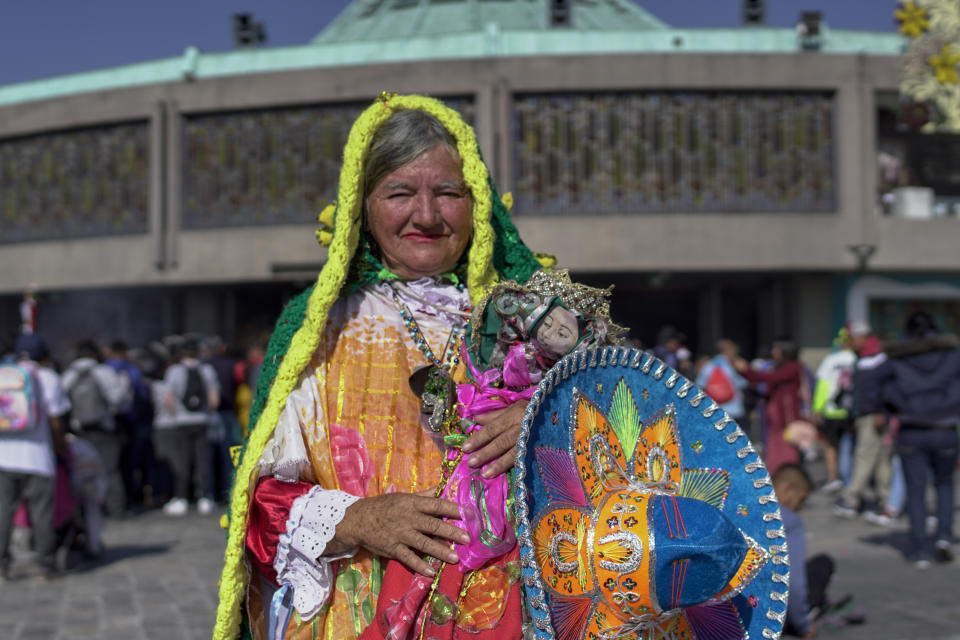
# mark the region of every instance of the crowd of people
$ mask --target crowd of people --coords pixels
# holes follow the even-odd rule
[[[12,527],[31,528],[41,573],[56,571],[55,551],[77,544],[89,558],[102,554],[103,514],[118,518],[155,506],[171,517],[187,515],[192,501],[198,513],[208,515],[227,500],[233,469],[229,450],[246,436],[246,419],[264,351],[252,348],[243,358],[217,337],[171,337],[132,351],[119,339],[102,348],[89,339],[76,344],[72,362],[60,367],[37,334],[23,334],[5,351],[4,360],[27,367],[37,378],[38,419],[50,425],[45,438],[40,428],[17,443],[6,437],[0,457],[0,547],[5,550],[0,576],[8,576]],[[928,313],[913,313],[905,328],[906,341],[882,344],[864,323],[850,323],[838,333],[833,351],[814,370],[801,363],[796,345],[786,338],[773,342],[769,357],[746,362],[733,340],[718,339],[713,353],[696,358],[684,345],[685,336],[671,326],[659,331],[656,355],[695,381],[752,437],[775,478],[780,467],[795,486],[801,469],[822,454],[826,476],[819,490],[837,495],[833,510],[839,518],[862,517],[873,524],[893,526],[907,513],[911,536],[910,558],[921,568],[952,560],[953,477],[957,464],[956,400],[960,395],[960,343],[953,335],[940,332]],[[928,514],[924,500],[928,478],[938,494],[934,511]],[[927,540],[927,527],[936,527],[932,548]],[[5,512],[22,501],[15,515]]]
[[[901,340],[882,343],[864,322],[850,322],[840,330],[834,342],[834,349],[813,370],[800,360],[797,345],[789,339],[774,340],[768,357],[745,362],[733,341],[720,339],[713,354],[696,358],[683,346],[684,336],[671,327],[662,328],[656,351],[660,357],[702,386],[749,434],[760,450],[771,475],[784,465],[805,465],[822,455],[826,476],[820,490],[837,495],[832,512],[842,518],[862,517],[871,523],[892,527],[904,513],[908,516],[911,544],[908,555],[920,568],[928,568],[933,561],[952,561],[954,480],[958,460],[957,429],[960,416],[960,340],[940,330],[931,314],[917,310],[906,319]],[[925,494],[928,481],[936,488],[936,506],[931,514],[926,509]],[[931,546],[926,533],[928,527],[936,530]]]
[[[813,370],[800,360],[797,345],[787,338],[774,341],[768,358],[744,361],[736,344],[726,339],[717,340],[714,353],[697,358],[684,345],[684,336],[670,326],[660,330],[656,354],[695,381],[751,436],[772,476],[784,519],[792,565],[807,567],[792,579],[787,629],[802,637],[816,632],[812,620],[829,606],[824,593],[835,565],[830,557],[804,558],[803,522],[797,513],[814,489],[836,496],[832,511],[839,519],[859,518],[880,526],[897,526],[906,513],[910,539],[904,554],[919,569],[953,561],[954,484],[958,461],[958,428],[960,424],[960,340],[940,330],[931,314],[917,310],[906,319],[901,340],[882,343],[864,322],[850,322],[839,331],[832,350]],[[819,487],[814,486],[809,469],[822,456],[825,477]],[[927,508],[927,487],[931,482],[936,496],[933,511]]]
[[[40,575],[64,571],[71,548],[94,560],[103,553],[103,519],[132,516],[156,507],[169,517],[186,516],[193,502],[198,513],[207,516],[226,503],[233,474],[230,448],[241,443],[245,435],[245,420],[263,357],[263,348],[251,348],[244,354],[231,350],[218,336],[171,336],[134,350],[118,339],[102,347],[90,339],[75,344],[72,360],[63,365],[55,361],[41,336],[28,328],[0,352],[0,390],[4,391],[0,414],[0,579],[10,577],[12,537],[16,530],[30,533]]]

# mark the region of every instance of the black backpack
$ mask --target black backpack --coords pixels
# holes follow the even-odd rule
[[[186,366],[187,374],[184,394],[182,399],[185,408],[190,412],[201,412],[206,410],[208,405],[206,387],[199,366]]]

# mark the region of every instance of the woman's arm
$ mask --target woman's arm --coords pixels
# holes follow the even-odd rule
[[[337,490],[327,490],[308,482],[282,482],[270,477],[263,477],[258,483],[251,506],[245,543],[253,563],[260,573],[276,585],[291,587],[293,594],[293,605],[304,619],[313,618],[328,599],[335,579],[332,561],[355,554],[355,548],[337,555],[324,555],[326,548],[347,507],[359,498]]]
[[[314,478],[303,437],[304,430],[314,429],[323,419],[315,375],[308,375],[289,396],[272,438],[260,460],[261,478],[254,492],[254,507],[259,511],[258,529],[252,537],[248,536],[248,547],[262,565],[275,567],[280,538],[285,535],[292,540],[309,540],[312,548],[320,537],[323,545],[310,551],[302,550],[311,562],[326,562],[324,558],[345,554],[352,555],[359,546],[379,556],[398,559],[414,570],[428,574],[432,571],[420,554],[426,554],[450,562],[458,561],[448,542],[437,541],[469,542],[463,531],[442,519],[459,519],[459,509],[455,503],[425,495],[397,493],[371,497],[353,496],[335,489],[340,486],[335,468],[331,469]],[[289,516],[300,504],[296,514],[306,513],[296,518]],[[342,498],[349,496],[349,505]],[[254,517],[251,513],[251,532]],[[343,508],[333,509],[339,503]]]
[[[294,483],[280,482],[271,477],[265,477],[258,482],[250,508],[246,540],[246,545],[256,566],[265,577],[276,583],[277,579],[274,562],[280,537],[286,530],[286,523],[295,500],[307,494],[314,485],[303,481]]]
[[[759,371],[748,366],[743,369],[738,369],[738,372],[747,380],[752,383],[765,383],[772,386],[795,380],[799,381],[798,363],[794,362],[789,362],[771,371]]]
[[[308,482],[286,483],[267,477],[259,480],[251,506],[246,543],[253,560],[264,576],[277,583],[277,558],[289,554],[289,549],[283,547],[285,534],[293,544],[294,551],[314,562],[353,554],[358,547],[364,547],[376,555],[396,559],[424,575],[434,575],[433,569],[418,554],[425,554],[454,564],[459,560],[448,544],[434,539],[441,538],[452,542],[469,543],[469,536],[462,530],[440,519],[460,519],[456,503],[419,494],[391,494],[363,499],[335,490],[323,490]],[[304,502],[300,510],[295,509],[299,500]],[[299,529],[304,527],[310,529],[309,535]]]
[[[361,547],[378,556],[396,559],[418,573],[430,576],[436,575],[434,569],[422,558],[423,554],[450,563],[457,563],[459,558],[450,546],[450,542],[466,544],[470,541],[468,534],[454,525],[444,522],[443,518],[460,520],[459,508],[456,503],[433,497],[434,489],[420,494],[393,493],[358,500],[348,507],[324,553],[330,555]]]

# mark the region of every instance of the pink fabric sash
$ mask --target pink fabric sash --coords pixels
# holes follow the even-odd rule
[[[502,373],[494,368],[481,373],[476,369],[465,350],[461,350],[462,358],[468,367],[473,378],[472,382],[458,385],[457,390],[460,416],[466,419],[472,419],[477,416],[506,407],[519,400],[528,400],[533,394],[535,388],[527,366],[523,344],[517,344],[510,349],[505,360]],[[497,385],[502,379],[502,385]]]
[[[444,497],[457,503],[461,518],[460,526],[469,533],[471,541],[467,544],[456,544],[455,549],[460,559],[460,567],[464,571],[477,569],[493,558],[504,555],[516,545],[516,539],[512,524],[507,520],[506,505],[510,488],[507,473],[488,479],[481,475],[482,469],[472,469],[465,458],[455,467],[444,492]],[[501,372],[495,368],[481,373],[476,368],[464,349],[462,356],[473,378],[472,382],[458,385],[458,412],[462,418],[469,420],[489,412],[504,408],[517,401],[530,399],[535,389],[525,358],[524,344],[516,344],[509,350]],[[455,460],[459,452],[459,445],[447,448],[447,460]],[[473,424],[468,428],[464,439],[472,433],[481,429],[481,425]]]
[[[459,557],[459,565],[464,573],[481,567],[489,560],[506,554],[514,547],[516,540],[512,524],[507,520],[506,505],[509,489],[508,474],[502,473],[494,478],[484,478],[481,474],[482,468],[470,468],[467,459],[462,459],[453,471],[444,492],[444,497],[457,503],[461,519],[459,525],[470,535],[470,542],[466,544],[455,543],[455,550]],[[456,460],[457,448],[449,447],[447,455],[449,459]],[[470,432],[480,429],[480,425],[474,425]]]

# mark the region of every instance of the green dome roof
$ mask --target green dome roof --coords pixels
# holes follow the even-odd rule
[[[596,30],[662,30],[670,28],[661,21],[629,0],[571,0],[567,3],[569,7],[569,23],[561,25],[551,25],[551,0],[354,0],[312,41],[317,44],[356,42],[374,40],[427,37],[467,32],[479,32],[495,29],[502,31],[540,31],[556,29]]]
[[[269,47],[206,53],[189,46],[181,56],[4,86],[0,86],[0,106],[79,93],[177,81],[338,66],[527,56],[590,55],[645,53],[802,53],[796,29],[757,27],[714,29],[679,29],[668,26],[630,0],[565,0],[570,12],[565,25],[551,25],[551,0],[353,0],[312,42],[299,46]],[[897,56],[904,52],[905,38],[899,34],[833,30],[823,24],[822,42],[817,53]]]

